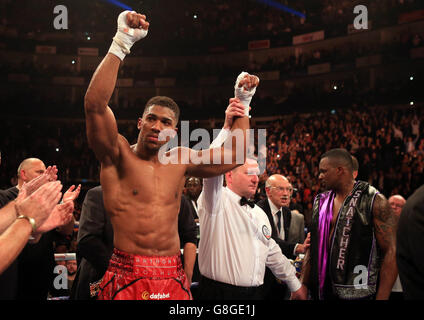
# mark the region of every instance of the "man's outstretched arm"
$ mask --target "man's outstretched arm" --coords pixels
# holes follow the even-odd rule
[[[241,73],[237,80],[235,88],[235,98],[230,99],[230,104],[226,113],[232,108],[231,131],[231,149],[225,147],[198,151],[197,154],[198,158],[207,159],[209,163],[204,163],[196,164],[190,163],[187,169],[187,174],[192,176],[209,177],[218,176],[239,166],[245,163],[249,139],[248,133],[249,127],[249,105],[259,83],[259,78],[255,76],[245,73]],[[226,114],[226,121],[227,123],[228,114]],[[190,152],[196,152],[192,150]],[[217,159],[219,159],[217,164]]]
[[[85,106],[86,124],[87,134],[89,145],[94,151],[98,159],[102,162],[109,160],[113,162],[116,160],[119,154],[118,143],[118,131],[115,117],[108,104],[115,88],[119,67],[121,62],[129,51],[132,45],[147,34],[148,23],[145,16],[134,12],[124,11],[118,16],[118,30],[108,53],[98,67],[94,74],[87,91],[84,102]]]

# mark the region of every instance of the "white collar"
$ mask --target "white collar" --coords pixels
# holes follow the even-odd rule
[[[227,190],[229,196],[235,200],[233,201],[239,202],[242,197],[243,196],[241,196],[237,194],[229,188],[227,187],[225,187],[225,190]]]
[[[273,203],[269,198],[267,198],[268,202],[269,203],[272,215],[275,216],[277,212],[281,210],[281,208],[276,207]]]

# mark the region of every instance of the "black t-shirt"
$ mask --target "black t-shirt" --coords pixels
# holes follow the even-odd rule
[[[18,257],[18,299],[33,300],[46,300],[49,289],[53,286],[54,277],[58,275],[54,273],[55,264],[54,255],[54,242],[59,240],[62,236],[54,230],[43,234],[38,243],[26,245]]]

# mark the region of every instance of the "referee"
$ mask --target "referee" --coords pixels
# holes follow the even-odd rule
[[[286,283],[292,293],[292,299],[307,299],[307,289],[301,285],[295,274],[295,269],[282,253],[280,248],[271,237],[271,227],[265,212],[248,199],[254,196],[258,182],[258,163],[254,160],[248,159],[245,164],[226,174],[227,187],[223,187],[223,176],[204,179],[203,190],[198,201],[198,209],[200,224],[199,267],[202,277],[200,281],[198,298],[202,300],[259,300],[264,298],[263,285],[265,267],[269,267],[276,277]],[[230,131],[223,129],[211,146],[221,145],[228,135]]]

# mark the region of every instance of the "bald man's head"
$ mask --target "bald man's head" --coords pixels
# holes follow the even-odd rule
[[[239,166],[225,174],[226,183],[228,188],[238,195],[246,197],[247,199],[251,198],[255,195],[259,180],[258,176],[259,172],[259,166],[257,160],[248,158],[242,166]]]
[[[402,209],[406,202],[406,200],[400,195],[392,195],[388,200],[389,203],[394,213],[399,217],[401,213]]]
[[[17,175],[18,173],[18,186],[21,186],[24,182],[28,182],[39,176],[45,172],[46,170],[45,164],[40,159],[36,158],[27,158],[19,165]]]
[[[287,178],[282,175],[276,174],[269,177],[266,182],[265,187],[268,199],[278,208],[285,207],[289,207],[291,198],[293,192],[293,188],[291,184]]]

